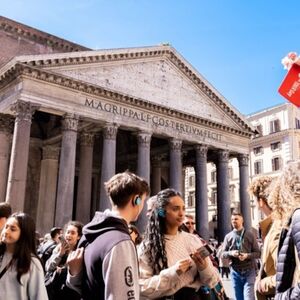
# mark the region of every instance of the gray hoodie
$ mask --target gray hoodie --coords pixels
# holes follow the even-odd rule
[[[137,256],[135,246],[130,237],[126,222],[111,211],[107,210],[104,212],[96,212],[92,221],[83,228],[83,236],[79,243],[79,247],[85,247],[84,256],[84,270],[82,276],[82,293],[83,299],[93,300],[91,299],[120,300],[139,300],[138,267]],[[68,281],[68,285],[73,287],[79,285],[80,278],[69,276]]]

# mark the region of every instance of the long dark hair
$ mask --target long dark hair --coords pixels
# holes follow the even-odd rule
[[[36,247],[35,230],[35,222],[28,214],[20,212],[21,213],[15,213],[9,218],[14,218],[18,223],[20,230],[20,235],[19,239],[16,243],[15,249],[13,255],[12,261],[16,263],[17,277],[17,281],[21,284],[20,280],[21,276],[29,271],[32,257],[33,256],[37,257]],[[3,255],[6,249],[6,245],[3,243],[0,247],[0,255]]]
[[[153,271],[153,274],[159,274],[161,270],[162,270],[168,267],[167,254],[166,256],[165,243],[164,236],[166,232],[166,223],[165,219],[166,213],[166,207],[170,202],[170,198],[177,196],[182,197],[180,193],[173,189],[168,188],[161,191],[157,194],[157,200],[151,213],[148,224],[146,229],[144,241],[141,249],[149,259],[149,263]]]

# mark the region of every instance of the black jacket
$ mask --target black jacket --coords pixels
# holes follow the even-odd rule
[[[297,209],[294,213],[290,221],[290,225],[289,229],[285,232],[286,229],[283,229],[281,239],[283,239],[284,237],[283,244],[279,243],[277,268],[276,279],[276,291],[275,300],[293,300],[300,299],[300,282],[297,283],[296,286],[292,287],[293,278],[296,266],[295,254],[300,258],[300,209]],[[296,253],[294,252],[296,247]]]

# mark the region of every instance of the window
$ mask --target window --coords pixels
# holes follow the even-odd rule
[[[295,119],[295,127],[296,129],[300,129],[300,120],[296,118]]]
[[[212,189],[211,194],[211,203],[212,205],[216,205],[217,201],[217,193],[216,189]]]
[[[279,132],[280,130],[280,123],[279,119],[275,119],[277,120],[270,121],[270,134],[272,133]]]
[[[272,151],[275,151],[281,149],[281,143],[279,142],[273,142],[275,143],[271,143],[270,146]]]
[[[257,132],[259,132],[257,134],[258,136],[262,136],[263,134],[263,130],[262,125],[258,125],[255,127]]]
[[[211,183],[215,183],[216,181],[216,171],[215,170],[211,172]]]
[[[263,173],[262,172],[262,160],[258,160],[260,161],[255,161],[254,164],[254,173],[255,175]]]
[[[229,189],[230,195],[230,199],[231,203],[235,202],[235,186],[234,185],[230,185]]]
[[[194,177],[193,175],[189,177],[189,187],[194,187],[195,185],[195,175]]]
[[[253,148],[253,151],[255,155],[258,155],[263,154],[263,147],[262,146],[258,146],[258,147]]]
[[[234,179],[233,178],[233,168],[231,167],[229,168],[228,169],[228,175],[230,180]]]
[[[196,193],[193,192],[189,193],[188,198],[188,207],[194,207],[195,205],[195,194]]]
[[[272,171],[277,171],[281,169],[281,158],[279,157],[274,157],[272,160]]]

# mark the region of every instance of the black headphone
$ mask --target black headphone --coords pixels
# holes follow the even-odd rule
[[[134,205],[140,205],[142,200],[141,199],[139,196],[135,198],[134,201]]]

